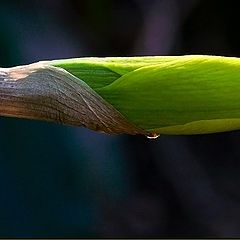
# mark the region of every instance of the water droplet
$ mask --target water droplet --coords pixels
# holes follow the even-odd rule
[[[149,133],[147,136],[148,139],[157,139],[160,135],[161,134],[155,133]]]

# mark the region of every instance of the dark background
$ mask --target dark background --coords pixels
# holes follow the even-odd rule
[[[0,237],[92,237],[129,236],[161,237],[188,236],[215,236],[240,237],[240,132],[235,132],[197,136],[162,136],[155,141],[139,136],[110,136],[83,129],[42,122],[0,117]],[[118,1],[104,0],[86,0],[82,1],[66,0],[10,0],[0,2],[0,66],[4,67],[25,64],[40,60],[89,56],[179,55],[186,54],[210,54],[240,57],[240,26],[238,1],[200,0],[125,0]]]

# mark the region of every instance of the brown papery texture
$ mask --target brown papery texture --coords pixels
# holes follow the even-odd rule
[[[85,83],[68,72],[61,68],[54,67],[43,64],[37,63],[24,66],[9,68],[0,68],[0,115],[14,117],[49,121],[76,126],[83,126],[93,130],[113,134],[119,134],[123,133],[132,134],[142,134],[147,135],[147,132],[133,125],[119,112],[115,109]]]

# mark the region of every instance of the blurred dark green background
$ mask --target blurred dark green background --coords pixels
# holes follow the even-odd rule
[[[150,140],[140,136],[109,136],[81,128],[70,127],[35,121],[13,119],[0,117],[0,237],[114,237],[135,236],[141,237],[208,236],[240,236],[240,133],[236,132],[197,136],[162,136],[157,140]],[[239,11],[238,1],[170,0],[124,0],[120,1],[102,0],[41,0],[3,1],[0,5],[0,66],[4,67],[25,64],[40,60],[89,56],[179,55],[184,54],[210,54],[240,57]]]

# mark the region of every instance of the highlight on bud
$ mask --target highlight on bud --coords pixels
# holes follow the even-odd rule
[[[76,104],[78,110],[74,109],[74,114],[70,115],[78,119],[72,125],[83,125],[99,131],[114,133],[113,125],[118,125],[124,123],[124,127],[117,128],[116,133],[145,134],[152,138],[161,134],[201,134],[236,130],[240,129],[240,59],[229,57],[194,55],[184,56],[128,57],[118,58],[109,57],[105,58],[82,58],[37,62],[35,71],[40,71],[38,76],[42,75],[40,69],[52,68],[44,74],[54,75],[54,71],[58,71],[58,77],[51,79],[52,83],[45,82],[41,90],[42,95],[41,102],[43,102],[44,96],[50,98],[62,98],[66,104],[61,107],[61,122],[69,124],[67,115],[62,113],[71,112],[68,97],[73,103],[81,99],[81,104]],[[0,71],[0,99],[3,100],[7,89],[2,86],[4,81]],[[78,118],[78,114],[82,114],[81,107],[84,101],[89,111],[85,110],[84,115]],[[3,113],[7,106],[1,101],[0,106],[0,115],[8,115]],[[57,88],[53,92],[51,88],[46,88],[52,84]],[[103,105],[107,106],[108,111],[101,113],[101,109],[105,109]],[[41,82],[35,76],[34,80],[41,86]],[[33,93],[27,100],[37,98]],[[28,88],[27,84],[37,84],[32,82],[27,82],[23,87]],[[75,87],[69,90],[69,83],[71,87],[74,81]],[[90,111],[92,116],[89,120],[87,115]],[[84,123],[76,124],[78,120],[82,122],[85,117]],[[113,117],[121,118],[120,123]],[[68,88],[68,96],[63,88]],[[27,70],[29,66],[22,66]],[[105,115],[112,116],[105,119]],[[49,79],[46,75],[44,79]],[[11,90],[13,95],[16,93]],[[56,102],[55,107],[58,107]],[[46,105],[44,111],[46,112]]]

